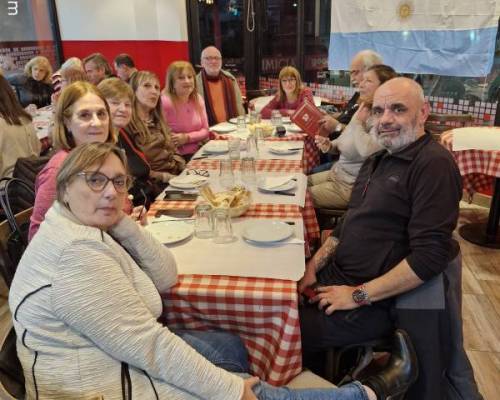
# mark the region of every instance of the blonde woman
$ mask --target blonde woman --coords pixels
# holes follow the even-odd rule
[[[131,77],[130,84],[135,95],[132,111],[132,118],[126,129],[127,132],[134,143],[144,154],[151,167],[150,177],[162,182],[167,183],[171,177],[178,175],[185,168],[185,162],[183,158],[177,154],[176,146],[172,140],[170,130],[167,126],[162,115],[160,99],[160,84],[158,78],[154,73],[147,71],[138,71]]]
[[[279,72],[279,91],[275,97],[262,109],[261,114],[263,118],[270,119],[273,110],[279,110],[283,116],[288,116],[294,113],[296,109],[302,105],[304,101],[314,102],[312,94],[310,90],[303,86],[299,71],[295,68],[291,66],[286,66]]]
[[[178,151],[185,159],[189,159],[200,147],[200,143],[208,137],[208,120],[204,101],[202,97],[198,92],[193,66],[189,62],[183,61],[175,61],[168,67],[166,78],[166,86],[162,94],[161,99],[163,111],[166,121],[172,130],[172,140],[177,147]]]
[[[19,101],[23,107],[33,104],[40,108],[49,105],[51,101],[52,88],[51,83],[52,68],[47,58],[42,56],[37,56],[33,58],[25,65],[23,74],[14,75],[8,78],[10,84],[15,88]]]
[[[80,144],[96,142],[116,142],[116,136],[110,120],[110,110],[105,98],[95,86],[87,82],[78,81],[65,88],[58,101],[54,117],[54,128],[52,133],[53,147],[58,150],[51,158],[36,178],[35,187],[36,197],[29,230],[29,240],[34,236],[45,217],[46,212],[52,205],[56,196],[56,177],[61,165],[71,151]]]

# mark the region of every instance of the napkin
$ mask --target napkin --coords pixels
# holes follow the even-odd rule
[[[293,179],[294,177],[293,175],[290,175],[286,176],[275,176],[265,177],[262,181],[260,185],[262,189],[271,190],[286,184],[287,183]]]
[[[491,151],[500,151],[500,128],[496,127],[465,127],[463,128],[457,128],[453,129],[453,151],[460,151],[472,149]]]

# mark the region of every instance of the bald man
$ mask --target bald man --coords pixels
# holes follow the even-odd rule
[[[447,360],[440,358],[453,338],[439,336],[448,314],[435,310],[435,314],[417,311],[409,319],[407,313],[397,321],[393,321],[395,297],[411,290],[442,273],[459,252],[452,238],[452,233],[456,226],[462,189],[460,174],[452,155],[423,130],[429,111],[421,86],[408,78],[394,78],[381,85],[375,93],[371,117],[373,125],[372,134],[384,149],[366,160],[353,187],[351,200],[341,229],[329,238],[307,264],[305,274],[299,284],[299,291],[303,292],[307,287],[318,285],[313,301],[300,309],[301,327],[305,365],[314,367],[314,362],[326,349],[390,336],[396,327],[408,328],[421,366],[417,392],[410,399],[444,399]],[[462,398],[479,399],[477,388],[460,339],[461,368],[466,371],[461,378],[469,381],[472,394]]]
[[[219,50],[213,46],[209,46],[202,51],[201,56],[201,63],[202,69],[196,78],[197,82],[198,91],[204,98],[209,124],[213,125],[230,119],[245,114],[241,92],[235,77],[230,73],[222,69],[222,56]]]

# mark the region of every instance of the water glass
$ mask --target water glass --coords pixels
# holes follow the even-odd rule
[[[195,206],[195,220],[194,233],[197,238],[209,238],[214,236],[214,228],[213,209],[211,205],[207,203],[201,203]]]
[[[231,137],[228,139],[228,143],[229,157],[232,160],[236,160],[240,159],[240,145],[241,139],[236,137]]]
[[[256,163],[254,157],[243,157],[241,160],[241,177],[242,181],[247,187],[251,187],[255,186],[256,182]]]
[[[277,126],[282,125],[282,119],[281,112],[278,110],[273,110],[271,114],[271,123],[273,126]]]
[[[254,110],[249,112],[249,124],[251,125],[256,124],[261,122],[261,114]]]
[[[256,127],[255,130],[255,138],[257,146],[257,150],[258,152],[259,148],[263,148],[264,135],[264,131],[262,127]]]
[[[221,161],[220,159],[219,181],[220,185],[225,189],[233,188],[234,184],[234,175],[232,167],[232,160],[230,159],[222,159]]]
[[[237,117],[237,129],[239,132],[247,130],[246,129],[246,117],[245,115],[241,115]]]
[[[257,138],[255,134],[251,134],[247,137],[246,144],[246,153],[248,157],[251,157],[255,159],[258,157],[258,147]]]
[[[213,239],[214,243],[221,244],[233,242],[236,238],[233,234],[231,219],[228,208],[219,208],[214,211],[214,237]]]

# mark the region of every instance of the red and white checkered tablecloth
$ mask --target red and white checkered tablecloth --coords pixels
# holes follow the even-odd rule
[[[296,285],[293,281],[270,279],[221,276],[184,275],[179,277],[179,282],[169,293],[163,294],[165,313],[169,327],[201,330],[210,329],[225,329],[237,334],[243,339],[249,352],[251,372],[272,385],[282,385],[301,372],[301,348]]]
[[[271,137],[264,139],[267,141],[304,141],[304,147],[302,165],[302,169],[305,174],[310,173],[312,169],[318,165],[320,161],[319,150],[316,145],[313,138],[306,134],[300,133],[294,134],[288,134],[284,137]],[[229,135],[218,134],[214,132],[210,132],[210,138],[214,140],[227,140]]]
[[[251,372],[269,383],[282,386],[301,371],[301,348],[296,286],[296,282],[272,279],[219,276],[191,275],[180,275],[178,284],[167,293],[162,294],[164,300],[166,321],[170,327],[193,329],[226,329],[239,335],[244,341],[249,352]],[[305,253],[309,257],[311,241],[319,239],[319,229],[310,194],[306,192],[305,207],[287,204],[253,204],[242,218],[270,218],[281,219],[302,217],[304,222]],[[281,160],[257,160],[258,171],[281,172],[302,172],[301,161]],[[163,209],[193,210],[196,203],[183,201],[155,201],[149,211],[150,216]],[[204,159],[190,161],[187,168],[218,170],[219,161]],[[239,168],[239,161],[235,161],[235,168]]]
[[[471,196],[477,191],[482,191],[491,189],[495,177],[500,177],[500,151],[470,150],[465,150],[463,151],[455,151],[453,154],[460,170],[462,176],[464,188],[469,194]]]

